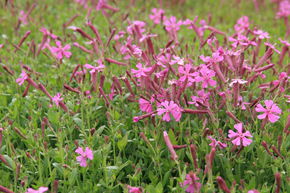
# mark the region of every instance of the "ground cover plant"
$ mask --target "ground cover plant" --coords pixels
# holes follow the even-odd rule
[[[123,192],[136,193],[189,192],[222,192],[275,193],[290,192],[289,159],[289,134],[290,120],[289,109],[290,95],[289,91],[290,55],[289,43],[290,27],[289,22],[290,4],[288,0],[144,0],[26,0],[20,1],[2,0],[0,7],[0,192],[11,193],[15,192],[28,193],[58,192],[65,193],[101,192],[114,193]]]

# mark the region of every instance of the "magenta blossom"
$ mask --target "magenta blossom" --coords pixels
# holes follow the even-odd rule
[[[195,76],[199,75],[198,74],[197,72],[193,72],[193,69],[191,64],[187,64],[183,66],[179,66],[178,70],[181,76],[180,77],[179,81],[184,82],[185,82],[186,78],[188,82],[191,83],[195,82]]]
[[[197,90],[197,95],[199,96],[191,96],[192,101],[187,102],[190,104],[194,104],[197,107],[201,105],[198,103],[200,103],[207,106],[209,105],[208,100],[209,102],[210,93],[208,92],[203,91],[205,90],[199,90],[198,92]]]
[[[172,60],[168,63],[171,65],[177,64],[181,66],[185,65],[184,64],[184,59],[174,55],[173,58],[174,59],[170,59]]]
[[[277,49],[276,49],[274,45],[268,42],[265,42],[264,44],[274,50],[276,53],[281,54],[281,52]]]
[[[211,143],[208,145],[214,148],[218,146],[219,148],[223,149],[227,147],[227,144],[223,143],[219,141],[218,141],[210,136],[208,136],[208,139],[210,139],[212,143]]]
[[[280,108],[271,100],[265,100],[264,103],[265,101],[266,108],[265,108],[260,104],[257,105],[255,109],[258,112],[263,112],[263,114],[258,115],[258,119],[267,119],[272,123],[273,123],[279,120],[279,114],[283,113],[282,112]]]
[[[28,24],[28,14],[26,13],[22,10],[19,12],[19,15],[18,20],[24,25]]]
[[[100,58],[97,62],[99,65],[96,67],[89,64],[85,64],[84,67],[88,69],[89,71],[90,69],[90,74],[95,74],[93,73],[104,71],[102,70],[106,67],[105,66]]]
[[[252,32],[259,38],[257,39],[269,39],[270,37],[268,32],[265,32],[261,30],[256,30]]]
[[[200,179],[193,173],[191,171],[190,173],[186,175],[185,181],[183,182],[182,187],[184,187],[188,185],[187,189],[185,191],[188,193],[196,193],[200,192],[201,187],[201,183],[200,183],[196,181]]]
[[[93,160],[93,154],[92,150],[88,147],[87,146],[84,152],[83,149],[80,147],[79,147],[74,151],[79,154],[81,155],[76,158],[79,163],[81,167],[86,167],[87,165],[87,159]]]
[[[194,79],[198,82],[202,82],[202,86],[203,88],[207,88],[209,86],[214,86],[216,85],[216,81],[211,78],[215,76],[215,72],[212,70],[211,70],[205,66],[203,66],[200,70],[200,75],[199,75]]]
[[[53,103],[54,102],[56,106],[59,106],[59,103],[64,100],[63,99],[62,97],[61,99],[61,95],[62,94],[58,93],[53,97],[52,98]]]
[[[240,17],[234,27],[235,31],[239,34],[244,32],[244,31],[248,30],[250,24],[249,19],[247,16],[242,16],[241,19]]]
[[[240,79],[232,79],[232,82],[228,85],[231,87],[235,84],[246,84],[247,82],[247,81]]]
[[[37,190],[33,190],[35,189],[29,188],[27,189],[26,193],[43,193],[49,190],[48,189],[47,187],[41,187]]]
[[[174,32],[174,33],[178,31],[180,28],[180,26],[184,23],[181,21],[177,21],[176,17],[175,16],[171,16],[170,18],[165,20],[164,23],[165,27],[168,32]]]
[[[60,41],[56,41],[56,43],[57,47],[51,47],[50,50],[55,57],[60,60],[65,56],[66,58],[70,58],[71,54],[72,56],[71,52],[67,51],[71,48],[69,44],[68,44],[63,47],[62,46],[61,42]]]
[[[252,140],[247,138],[248,137],[252,137],[251,133],[248,131],[247,131],[243,133],[243,127],[242,123],[237,123],[239,124],[235,124],[234,127],[238,132],[233,132],[235,131],[229,130],[229,132],[228,137],[230,138],[234,138],[234,140],[232,142],[233,144],[238,146],[242,145],[243,146],[247,146],[251,144],[252,142]]]
[[[137,187],[133,187],[128,185],[127,188],[128,186],[129,193],[142,193],[142,192],[141,188]]]
[[[134,75],[134,76],[138,78],[143,77],[147,77],[149,72],[150,72],[152,68],[151,67],[145,68],[147,67],[143,67],[141,63],[138,63],[136,66],[138,69],[139,70],[131,69],[131,71]]]
[[[257,190],[253,189],[254,190],[250,190],[246,193],[261,193]]]
[[[149,113],[152,112],[153,108],[152,107],[152,102],[154,102],[154,98],[150,98],[152,99],[149,101],[145,99],[141,98],[139,100],[139,106],[141,110],[141,111]]]
[[[137,21],[133,21],[133,23],[127,27],[127,31],[129,34],[133,34],[133,31],[137,31],[135,30],[138,29],[140,31],[136,33],[141,33],[141,34],[146,31],[145,30],[146,23],[142,21],[136,20]]]
[[[27,74],[23,69],[22,72],[23,73],[21,73],[19,78],[16,79],[16,82],[20,85],[22,85],[27,78],[29,78]]]
[[[42,27],[40,30],[43,34],[48,36],[52,38],[53,39],[57,39],[57,36],[56,35],[52,33],[48,30],[46,28]]]
[[[212,55],[212,57],[208,56],[204,57],[206,56],[201,55],[200,58],[203,62],[211,64],[220,62],[224,60],[224,57],[219,54],[221,53],[217,52],[214,52]]]
[[[279,9],[276,16],[279,18],[287,18],[290,14],[290,4],[289,0],[284,0],[280,2],[279,5]]]
[[[163,102],[162,102],[157,110],[157,114],[160,115],[164,114],[163,118],[161,118],[165,121],[169,122],[170,120],[170,113],[173,116],[176,121],[180,121],[182,114],[182,109],[176,104],[172,101],[165,101]]]
[[[153,13],[149,15],[149,18],[156,24],[160,24],[162,20],[162,18],[164,14],[165,13],[163,9],[160,9],[154,8],[150,11]]]

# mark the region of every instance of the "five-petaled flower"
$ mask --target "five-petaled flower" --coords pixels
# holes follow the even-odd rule
[[[147,67],[143,67],[141,63],[138,63],[136,66],[138,69],[139,70],[131,69],[131,71],[134,75],[134,76],[138,78],[143,77],[147,77],[149,72],[150,72],[152,68],[151,67],[145,68]]]
[[[160,115],[164,114],[163,118],[161,118],[165,121],[169,122],[170,120],[170,113],[173,116],[176,121],[180,121],[182,114],[182,109],[176,104],[172,101],[165,101],[161,103],[157,110],[157,114]]]
[[[33,190],[35,189],[29,188],[27,189],[26,193],[43,193],[49,190],[48,189],[47,187],[41,187],[37,190]]]
[[[176,17],[172,16],[170,18],[165,20],[164,23],[165,27],[168,32],[177,32],[180,28],[180,26],[184,23],[181,21],[177,21]]]
[[[149,18],[156,24],[160,24],[163,18],[162,18],[164,14],[165,13],[163,9],[160,9],[154,8],[150,11],[153,13],[149,15]]]
[[[62,46],[61,42],[60,41],[56,41],[56,46],[58,47],[51,47],[50,50],[55,57],[60,60],[64,58],[62,57],[70,58],[71,54],[72,56],[71,52],[67,51],[72,47],[68,44],[63,47]]]
[[[129,193],[142,193],[142,192],[141,188],[137,187],[133,187],[128,185],[127,188],[128,186]]]
[[[53,97],[52,98],[53,103],[54,102],[56,106],[59,106],[59,104],[62,100],[63,102],[63,98],[62,98],[60,93],[58,93]]]
[[[90,70],[90,74],[92,75],[96,73],[96,72],[100,72],[103,71],[104,67],[105,69],[105,66],[100,58],[97,62],[99,65],[97,66],[96,67],[89,64],[85,64],[84,67]]]
[[[234,138],[234,140],[232,142],[233,144],[238,146],[242,145],[243,146],[247,146],[251,144],[252,142],[252,140],[247,138],[248,137],[252,137],[251,133],[248,131],[247,131],[243,133],[243,124],[241,123],[237,123],[239,124],[235,124],[234,127],[237,131],[238,132],[235,132],[231,130],[229,130],[229,132],[228,137],[230,138]]]
[[[139,100],[139,106],[141,110],[141,111],[149,113],[152,112],[153,108],[152,107],[152,103],[155,101],[153,97],[149,100],[148,100],[141,98]]]
[[[267,119],[272,123],[273,123],[279,120],[280,117],[279,116],[282,112],[280,108],[271,100],[264,100],[265,104],[266,108],[265,108],[260,104],[257,105],[255,109],[258,112],[263,112],[263,114],[258,115],[258,119]]]
[[[214,86],[216,85],[216,81],[211,78],[215,76],[215,72],[212,70],[211,70],[205,66],[203,66],[200,70],[200,75],[199,75],[194,79],[198,82],[202,82],[202,86],[203,88],[207,88],[209,86]]]
[[[85,148],[85,151],[82,151],[84,150],[80,147],[79,147],[74,151],[79,154],[81,155],[77,157],[76,158],[79,163],[81,167],[86,167],[87,165],[87,159],[93,160],[93,154],[92,150],[88,147]]]
[[[227,146],[227,144],[223,143],[219,141],[218,141],[210,136],[208,136],[208,139],[210,139],[212,143],[211,143],[208,145],[215,148],[217,146],[222,149],[226,148]]]
[[[21,73],[19,78],[16,79],[16,82],[20,85],[22,85],[24,82],[28,77],[27,73],[23,70],[22,69],[22,73]]]
[[[199,75],[198,74],[198,72],[193,72],[193,69],[191,64],[187,64],[183,66],[179,66],[178,70],[181,76],[180,77],[179,81],[184,82],[187,80],[190,84],[191,83],[195,82],[195,76]]]
[[[200,179],[192,172],[188,173],[190,174],[187,174],[185,179],[182,185],[182,187],[184,187],[188,185],[188,186],[185,191],[188,193],[195,193],[200,192],[201,187],[201,183],[200,183],[196,181]]]

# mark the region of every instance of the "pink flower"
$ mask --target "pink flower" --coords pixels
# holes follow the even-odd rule
[[[62,94],[58,93],[53,97],[52,96],[52,101],[57,105],[55,106],[59,106],[59,103],[64,100],[63,99],[62,97],[61,99],[61,95]]]
[[[157,24],[161,23],[162,17],[164,15],[165,11],[162,9],[153,8],[151,11],[153,14],[150,14],[149,17],[155,24]]]
[[[265,100],[264,103],[265,101],[266,108],[265,108],[260,104],[257,105],[255,109],[258,112],[263,112],[263,114],[258,115],[258,119],[267,119],[272,123],[273,123],[279,120],[279,114],[283,113],[282,112],[280,108],[271,100]]]
[[[176,17],[172,16],[170,18],[165,20],[164,23],[165,27],[168,32],[177,32],[180,28],[180,27],[183,23],[182,21],[178,21],[177,23]]]
[[[289,103],[290,103],[290,95],[284,95],[286,99],[286,102]]]
[[[211,70],[205,66],[203,66],[200,70],[200,75],[199,75],[194,79],[198,82],[202,82],[202,86],[203,88],[207,88],[209,86],[214,86],[216,85],[216,81],[211,78],[215,76],[215,72],[212,70]]]
[[[249,18],[246,16],[242,16],[241,19],[240,17],[234,27],[236,32],[239,34],[244,32],[244,31],[248,30],[250,24],[249,22]]]
[[[246,193],[259,193],[259,191],[254,189],[252,190],[250,190]]]
[[[220,62],[224,60],[224,57],[219,54],[221,53],[217,52],[214,52],[212,55],[212,57],[206,56],[206,57],[202,55],[200,57],[201,60],[206,63],[213,64],[211,63],[216,63]]]
[[[87,159],[93,160],[93,153],[91,149],[87,147],[86,148],[84,152],[83,149],[80,147],[79,147],[74,151],[79,154],[81,155],[76,158],[79,163],[81,167],[86,167],[87,165]]]
[[[20,85],[22,85],[24,82],[28,77],[27,73],[23,70],[22,69],[22,73],[21,73],[19,78],[16,79],[16,82]]]
[[[265,42],[264,44],[274,50],[276,53],[281,54],[281,52],[280,51],[276,49],[274,45],[268,42]]]
[[[285,1],[281,1],[279,5],[279,11],[277,13],[277,17],[280,18],[284,17],[287,18],[290,14],[290,2],[287,0],[283,0]]]
[[[71,52],[67,51],[71,48],[69,44],[65,45],[63,48],[62,45],[60,41],[56,41],[56,43],[57,47],[51,47],[50,50],[51,51],[53,55],[55,55],[57,59],[61,60],[65,55],[66,58],[70,58],[71,54],[72,56]]]
[[[288,41],[284,40],[283,41],[280,37],[279,40],[282,44],[283,44],[288,47],[290,46],[290,43]]]
[[[139,101],[139,106],[141,110],[141,111],[149,113],[152,112],[153,108],[152,107],[152,102],[154,102],[154,98],[150,98],[152,99],[149,101],[142,98],[140,98]]]
[[[57,36],[56,35],[52,33],[48,30],[46,28],[42,27],[40,30],[43,34],[48,36],[52,38],[53,39],[57,39]]]
[[[181,75],[180,79],[179,80],[179,81],[184,82],[185,82],[186,78],[187,79],[189,83],[193,83],[195,80],[195,76],[199,75],[198,74],[197,72],[193,72],[192,73],[193,69],[191,64],[187,64],[183,66],[180,66],[178,69],[178,70]]]
[[[147,35],[142,35],[142,36],[139,41],[141,42],[145,41],[145,40],[153,37],[157,37],[157,35],[155,34],[145,34]]]
[[[237,123],[239,124],[235,124],[234,127],[238,132],[233,132],[235,131],[229,130],[229,132],[228,137],[230,138],[234,138],[234,140],[232,142],[233,144],[238,146],[242,145],[243,146],[247,146],[251,144],[252,142],[252,140],[247,138],[248,137],[252,137],[251,133],[248,131],[247,131],[243,133],[243,127],[242,123]]]
[[[162,102],[157,110],[157,114],[160,115],[164,114],[163,118],[161,118],[165,121],[169,122],[170,120],[170,113],[173,116],[176,121],[180,121],[182,114],[182,109],[176,104],[172,101],[165,101],[163,102]]]
[[[43,193],[49,190],[48,189],[47,187],[41,187],[37,190],[33,190],[35,189],[29,188],[27,189],[26,193]]]
[[[151,67],[145,68],[147,67],[143,67],[141,63],[138,63],[136,66],[138,69],[139,70],[131,69],[131,71],[134,75],[134,76],[138,78],[143,77],[147,77],[149,72],[150,72],[152,68]]]
[[[136,20],[137,21],[133,21],[133,23],[127,27],[127,32],[132,35],[134,30],[136,32],[138,33],[141,33],[141,35],[144,31],[145,32],[144,26],[145,28],[146,24],[145,22]],[[139,31],[139,32],[136,31],[137,28]]]
[[[270,38],[269,33],[265,32],[261,30],[256,30],[252,32],[259,38],[257,39],[269,39]]]
[[[208,139],[210,139],[212,143],[211,143],[208,145],[215,148],[217,146],[222,149],[227,147],[227,144],[223,143],[219,141],[218,141],[210,136],[208,136]]]
[[[201,187],[201,183],[200,183],[196,181],[200,179],[193,173],[191,171],[190,173],[186,175],[185,181],[183,182],[182,187],[184,187],[188,185],[187,189],[185,191],[188,193],[195,193],[200,192]]]
[[[18,20],[24,25],[28,24],[28,20],[27,22],[28,18],[28,16],[22,9],[19,13],[19,17]]]
[[[166,54],[161,54],[157,56],[157,65],[161,66],[165,68],[166,68],[166,65],[170,63],[171,59],[171,54],[169,53],[164,53]]]
[[[208,105],[208,104],[210,93],[206,93],[204,90],[201,90],[197,91],[197,95],[199,96],[191,96],[192,101],[188,102],[190,104],[194,104],[197,108],[199,105],[199,103],[206,105]]]
[[[247,83],[247,81],[240,79],[232,79],[232,82],[228,85],[231,87],[235,84],[243,84]]]
[[[118,32],[114,37],[114,40],[120,40],[118,39],[123,38],[126,32],[122,31]]]
[[[240,105],[242,110],[246,110],[246,105],[249,105],[251,103],[245,102],[243,101],[243,97],[241,96],[239,96],[238,99],[239,105]]]
[[[129,193],[142,193],[142,192],[141,188],[137,187],[133,187],[128,185],[127,188],[128,186]]]
[[[96,67],[89,64],[86,64],[83,66],[89,70],[90,68],[90,74],[95,74],[93,73],[104,71],[102,70],[106,67],[105,66],[102,61],[100,58],[97,62],[99,65]]]
[[[171,65],[177,64],[181,66],[185,65],[184,64],[184,59],[174,55],[173,58],[169,63]]]

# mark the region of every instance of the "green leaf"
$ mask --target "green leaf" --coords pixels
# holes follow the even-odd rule
[[[124,149],[126,146],[128,142],[128,137],[126,134],[122,139],[117,142],[117,145],[120,151],[124,150]]]

